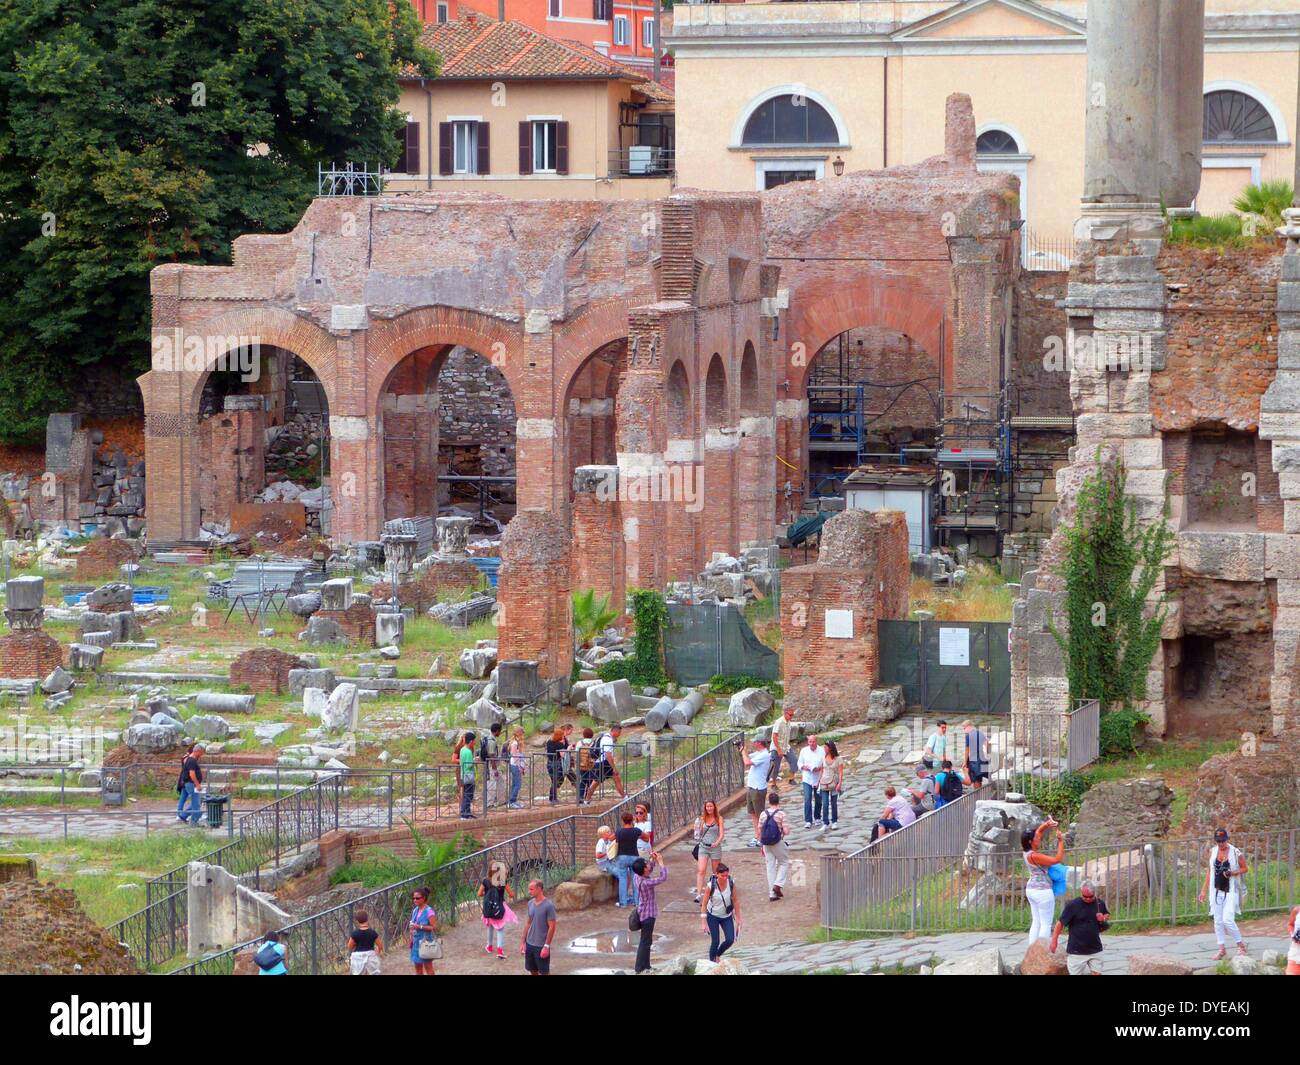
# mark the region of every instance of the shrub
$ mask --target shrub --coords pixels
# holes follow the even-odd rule
[[[710,692],[722,695],[731,695],[747,688],[760,688],[768,690],[777,698],[781,698],[783,693],[781,684],[776,681],[766,680],[750,675],[732,675],[716,674],[710,680],[708,684]]]
[[[1099,741],[1100,753],[1104,756],[1124,756],[1134,753],[1137,749],[1137,740],[1139,732],[1151,721],[1150,717],[1134,709],[1118,709],[1101,714],[1099,726]]]
[[[1015,778],[1011,788],[1025,795],[1027,801],[1039,807],[1064,824],[1078,808],[1084,795],[1092,785],[1092,780],[1085,774],[1067,773],[1055,778],[1043,778],[1022,774]]]

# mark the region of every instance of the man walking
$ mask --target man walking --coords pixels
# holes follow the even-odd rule
[[[535,878],[528,883],[529,900],[521,945],[521,949],[525,956],[525,969],[531,975],[549,975],[551,948],[557,926],[557,911],[554,903],[545,897],[543,883]]]
[[[1080,896],[1065,905],[1055,925],[1050,943],[1050,951],[1055,954],[1062,929],[1068,927],[1067,954],[1067,970],[1070,975],[1101,975],[1101,955],[1103,948],[1099,934],[1108,926],[1109,912],[1104,901],[1097,897],[1092,882],[1085,880],[1080,884]]]
[[[816,735],[808,735],[806,746],[800,752],[797,764],[802,774],[805,827],[811,829],[815,819],[820,819],[823,798],[819,788],[821,774],[825,759],[825,752],[818,744]]]
[[[981,787],[983,781],[988,779],[988,770],[990,762],[987,737],[971,720],[965,720],[962,725],[965,736],[964,766],[968,774],[971,785],[975,788]]]
[[[780,795],[774,791],[767,798],[768,806],[761,818],[758,833],[762,845],[769,888],[769,901],[781,901],[791,864],[788,845],[785,838],[788,833],[788,826],[784,813],[780,808]]]
[[[945,720],[940,720],[937,724],[936,730],[927,740],[922,752],[922,763],[926,769],[932,771],[948,757],[947,752],[948,739],[947,735],[948,725]]]
[[[480,753],[485,767],[485,780],[486,806],[490,808],[499,804],[501,791],[500,735],[502,728],[501,723],[493,723],[482,741]]]
[[[771,779],[775,781],[779,778],[781,762],[784,760],[789,770],[789,779],[792,784],[798,775],[797,755],[792,748],[793,722],[794,708],[786,708],[771,729],[772,750],[771,769]]]
[[[625,797],[625,790],[617,769],[617,746],[621,731],[621,725],[614,724],[596,740],[595,766],[586,776],[590,779],[584,796],[580,793],[582,804],[590,803],[595,793],[603,781],[612,778],[616,792],[620,798]]]
[[[203,775],[200,762],[205,750],[202,744],[196,744],[183,760],[180,777],[180,793],[176,815],[181,823],[186,823],[192,815],[192,824],[198,826],[201,820],[200,803],[203,790]]]
[[[759,819],[765,808],[770,767],[775,761],[764,740],[757,739],[753,741],[753,754],[745,750],[742,739],[740,749],[743,762],[746,767],[746,791],[747,809],[753,825],[753,836],[748,846],[755,848],[760,847]]]

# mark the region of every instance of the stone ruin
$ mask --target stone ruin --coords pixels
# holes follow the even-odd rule
[[[44,609],[42,605],[44,594],[44,577],[23,575],[6,581],[5,615],[10,631],[0,639],[0,677],[16,679],[43,678],[63,665],[64,656],[61,645],[43,630]]]
[[[823,528],[817,563],[789,568],[782,573],[781,616],[782,648],[786,665],[785,706],[795,708],[796,715],[841,721],[865,721],[879,678],[878,621],[907,617],[909,594],[908,533],[906,519],[902,512],[849,510],[830,519]]]
[[[1170,243],[1163,205],[1178,210],[1191,204],[1199,181],[1203,35],[1196,4],[1177,12],[1178,31],[1171,34],[1154,12],[1107,0],[1089,6],[1089,80],[1109,86],[1105,106],[1088,109],[1084,198],[1067,294],[1069,375],[1078,435],[1069,465],[1057,474],[1058,525],[1035,571],[1026,572],[1012,621],[1012,713],[1022,729],[1038,715],[1056,717],[1070,709],[1065,663],[1049,628],[1065,631],[1062,524],[1072,520],[1085,476],[1121,463],[1142,526],[1167,518],[1177,541],[1152,595],[1169,607],[1140,705],[1157,737],[1247,738],[1245,750],[1294,761],[1300,754],[1300,407],[1300,206],[1286,213],[1285,247],[1253,246],[1212,250]]]

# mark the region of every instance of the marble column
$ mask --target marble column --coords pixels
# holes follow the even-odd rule
[[[1159,177],[1162,202],[1169,208],[1190,208],[1199,190],[1202,169],[1204,56],[1204,0],[1159,0],[1159,107],[1157,120]]]
[[[1089,0],[1087,11],[1087,66],[1085,128],[1085,203],[1122,204],[1158,204],[1160,193],[1158,145],[1160,71],[1160,3],[1133,3],[1129,0]]]

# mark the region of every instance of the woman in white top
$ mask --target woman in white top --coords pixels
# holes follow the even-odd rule
[[[725,826],[715,801],[708,800],[703,803],[701,814],[695,819],[693,836],[697,849],[697,879],[690,895],[694,901],[699,902],[707,874],[711,871],[716,874],[722,855],[722,844],[725,833]]]
[[[1024,893],[1031,912],[1031,923],[1026,946],[1031,945],[1036,939],[1049,938],[1052,930],[1055,905],[1055,897],[1048,867],[1061,863],[1064,855],[1065,836],[1058,832],[1057,847],[1055,857],[1040,851],[1041,839],[1046,831],[1057,826],[1057,822],[1050,817],[1031,832],[1026,829],[1021,838],[1023,855],[1029,874]]]
[[[652,818],[648,807],[644,804],[638,804],[635,808],[634,827],[640,829],[642,834],[637,843],[638,855],[648,861],[653,851],[653,833]]]
[[[1242,908],[1243,893],[1240,878],[1249,871],[1243,853],[1229,843],[1227,830],[1219,827],[1214,834],[1215,845],[1210,849],[1205,880],[1197,900],[1204,903],[1209,895],[1211,915],[1219,948],[1214,960],[1221,960],[1226,956],[1225,929],[1232,932],[1238,954],[1244,956],[1248,954],[1235,918]]]
[[[701,922],[710,935],[709,961],[717,962],[730,946],[732,946],[739,931],[741,917],[738,896],[727,865],[720,863],[715,874],[710,878],[706,893],[701,900]]]

